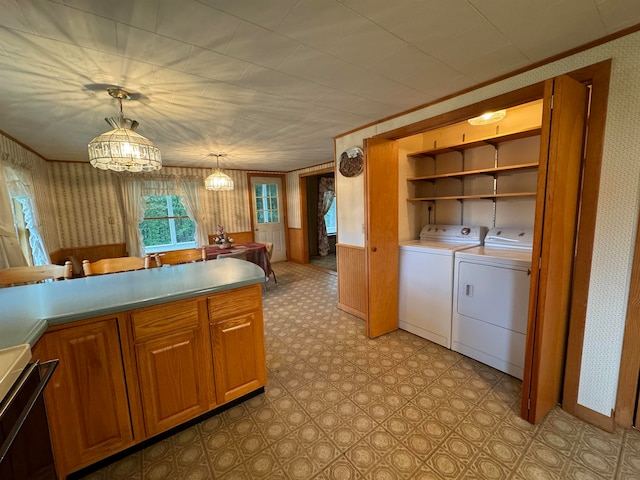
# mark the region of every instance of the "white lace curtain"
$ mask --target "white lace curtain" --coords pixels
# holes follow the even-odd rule
[[[188,178],[171,176],[146,179],[134,176],[123,176],[119,178],[122,210],[125,226],[125,239],[128,252],[130,256],[144,256],[144,249],[139,224],[143,221],[146,204],[145,196],[161,196],[176,195],[180,196],[187,215],[196,224],[195,241],[197,246],[202,246],[208,243],[207,235],[204,223],[204,215],[200,200],[200,191],[202,187],[202,180],[198,178]]]
[[[0,268],[4,268],[28,265],[20,247],[14,224],[11,204],[11,200],[7,183],[7,172],[8,168],[0,163]]]
[[[29,242],[34,265],[45,265],[51,263],[50,258],[41,233],[42,227],[36,207],[35,194],[32,184],[32,179],[31,174],[28,170],[16,169],[8,166],[7,171],[8,188],[10,196],[20,202],[25,218],[25,225],[29,233]]]

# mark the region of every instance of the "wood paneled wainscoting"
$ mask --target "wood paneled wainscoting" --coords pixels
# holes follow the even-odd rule
[[[288,246],[288,252],[289,260],[298,263],[305,263],[305,257],[304,253],[306,246],[306,239],[303,233],[303,229],[299,228],[291,228],[291,227],[287,230],[289,231]],[[308,264],[308,257],[306,262]]]
[[[364,247],[337,244],[336,248],[337,252],[338,292],[338,308],[343,310],[360,318],[366,318],[367,302],[367,288],[366,259]]]

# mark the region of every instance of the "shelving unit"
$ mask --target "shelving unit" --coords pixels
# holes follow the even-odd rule
[[[459,201],[475,199],[492,200],[500,198],[532,197],[536,197],[536,192],[515,192],[513,193],[480,194],[470,195],[444,196],[420,197],[408,198],[407,201],[420,201],[453,200],[457,200]]]
[[[510,172],[520,170],[526,170],[535,169],[539,166],[537,162],[535,163],[531,163],[488,168],[475,170],[454,172],[432,175],[407,178],[407,181],[418,182],[425,181],[432,182],[439,179],[452,178],[462,178],[466,176],[477,175],[491,175],[495,177],[498,173]]]
[[[434,157],[443,153],[456,152],[460,152],[469,149],[489,145],[496,146],[501,143],[505,142],[539,135],[541,131],[541,127],[537,127],[524,130],[516,133],[500,134],[476,140],[465,142],[464,135],[462,141],[458,144],[439,147],[435,146],[431,149],[409,153],[408,157]]]

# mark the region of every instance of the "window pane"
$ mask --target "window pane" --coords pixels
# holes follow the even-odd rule
[[[273,197],[277,196],[277,185],[275,184],[270,184],[269,187],[269,195]]]
[[[168,208],[166,198],[165,196],[146,196],[146,202],[145,217],[148,218],[166,217],[168,214]]]
[[[269,208],[273,210],[277,210],[278,208],[277,202],[277,198],[271,198]]]
[[[161,220],[145,220],[140,224],[140,228],[143,238],[143,243],[145,246],[168,245],[172,243],[169,223],[169,219],[163,219]]]
[[[277,223],[279,221],[278,216],[278,212],[277,210],[272,212],[272,216],[271,220],[273,223]]]
[[[185,216],[188,214],[187,213],[183,205],[179,196],[175,195],[171,197],[172,201],[173,211],[173,216]]]
[[[259,197],[257,197],[256,200],[256,206],[258,210],[262,210],[263,208],[263,199]]]
[[[328,234],[334,234],[337,232],[336,219],[336,202],[334,197],[331,207],[327,213],[324,218],[325,219],[326,229]]]
[[[263,211],[259,211],[257,212],[258,218],[258,223],[265,223],[264,217],[264,213]]]
[[[178,243],[193,242],[195,234],[195,223],[191,220],[187,218],[181,218],[177,219],[171,219],[175,222],[176,242]]]

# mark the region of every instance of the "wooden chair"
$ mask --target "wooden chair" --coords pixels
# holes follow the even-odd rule
[[[144,258],[138,257],[118,257],[116,258],[111,258],[103,259],[93,262],[86,260],[83,261],[83,270],[85,276],[90,276],[104,274],[121,272],[145,269],[150,267],[150,260],[148,257]]]
[[[154,258],[157,266],[170,265],[174,265],[195,262],[207,260],[205,247],[201,248],[195,248],[171,251],[155,254],[150,254],[150,256]]]
[[[0,270],[0,286],[11,286],[24,284],[41,282],[47,280],[72,279],[72,265],[70,261],[66,261],[64,265],[53,265],[31,266],[11,267]]]
[[[238,251],[224,254],[220,254],[215,258],[217,259],[230,258],[237,258],[242,260],[246,260],[247,258],[247,252],[244,250],[240,250]]]
[[[270,267],[271,267],[271,272],[270,272],[273,276],[275,284],[277,284],[277,278],[275,273],[272,267],[271,266],[271,261],[273,250],[273,243],[271,242],[258,242],[259,243],[264,244],[266,249]]]

